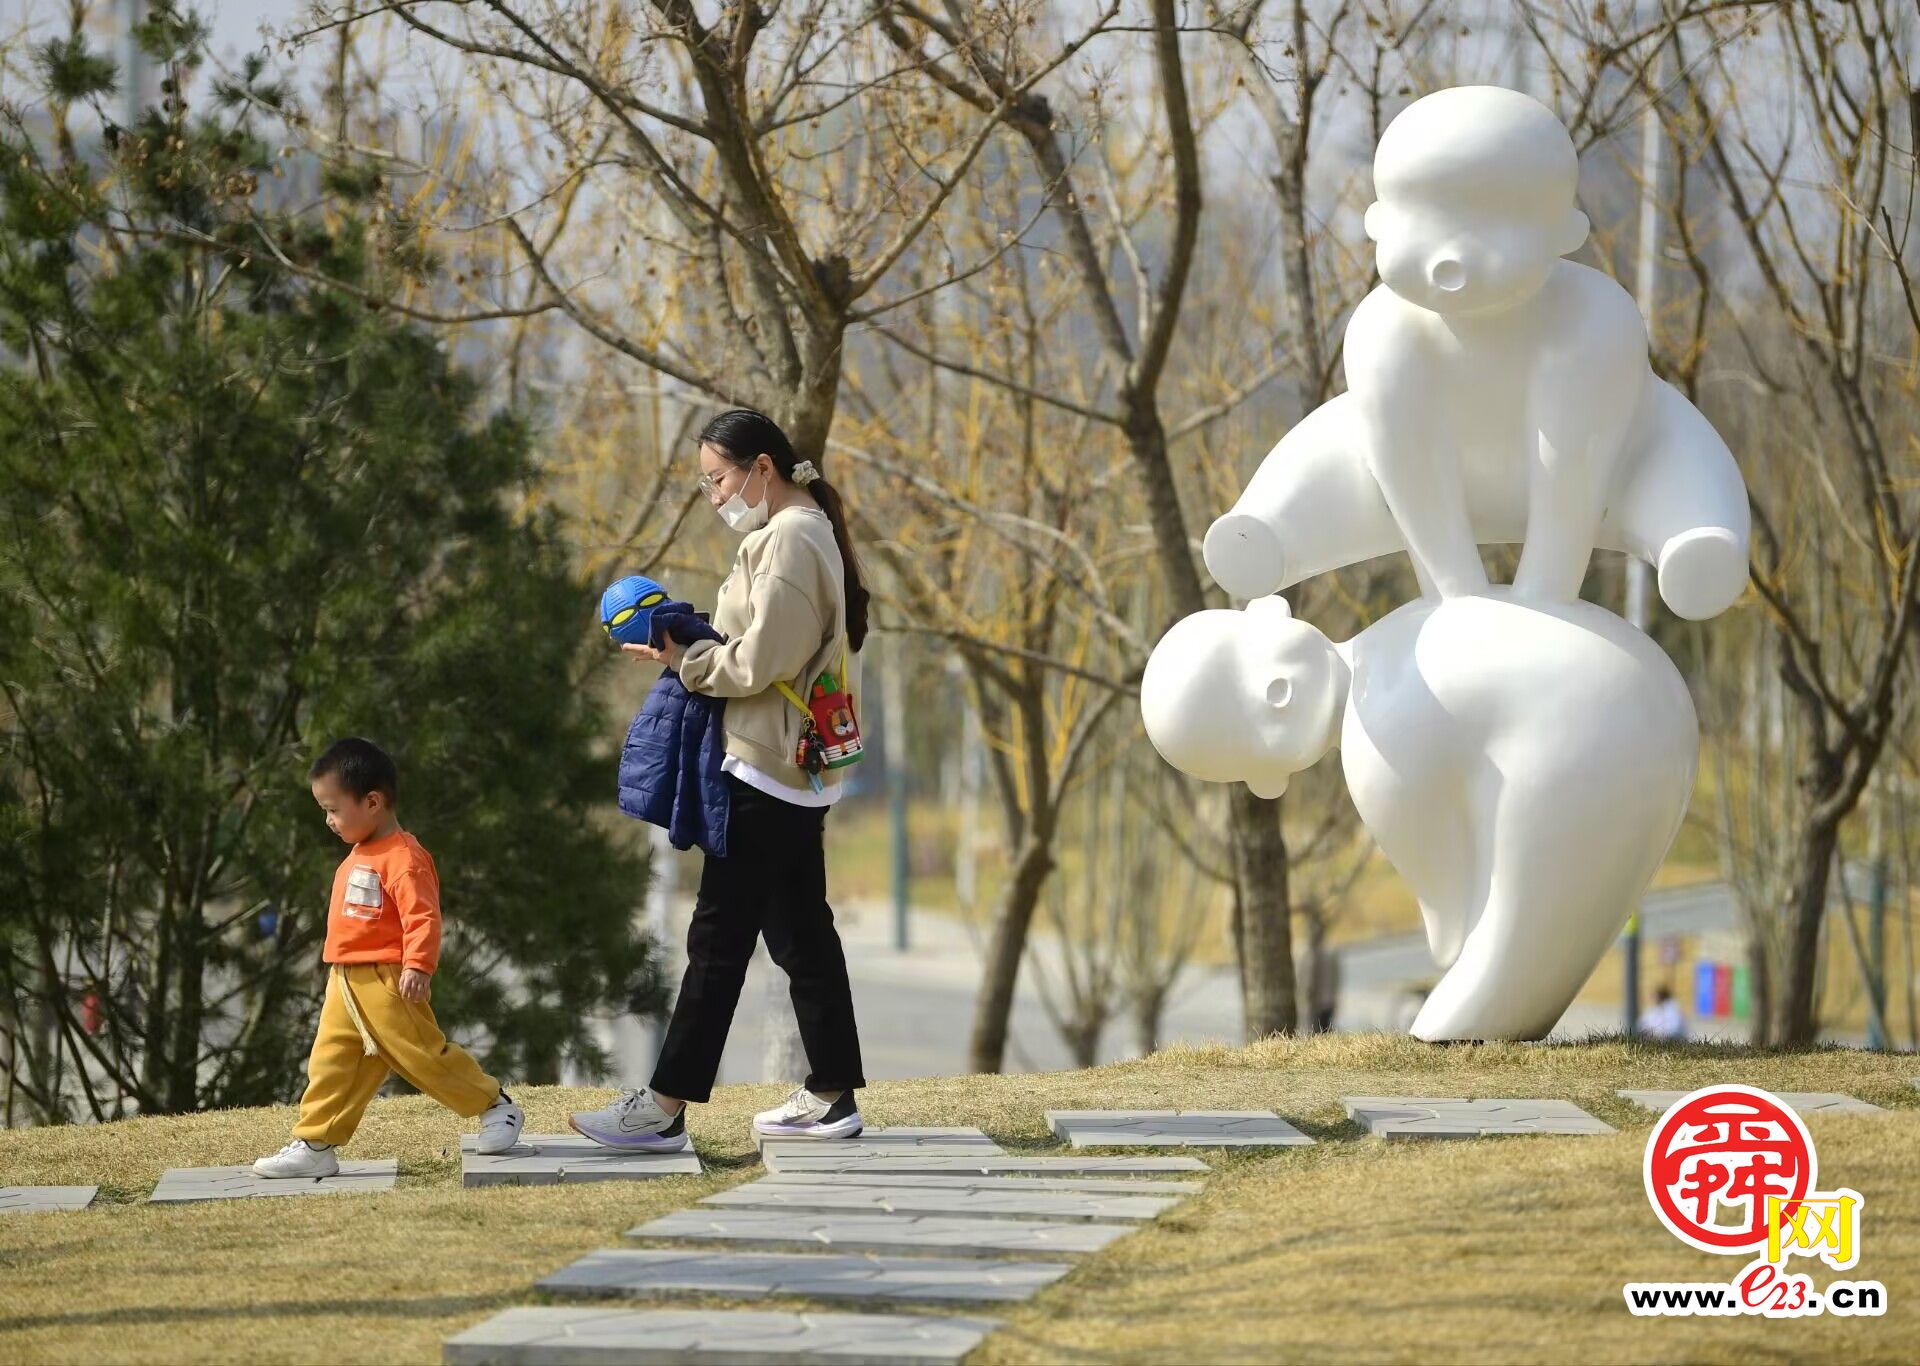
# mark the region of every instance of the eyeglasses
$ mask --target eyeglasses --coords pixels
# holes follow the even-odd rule
[[[701,493],[711,499],[721,492],[719,481],[731,474],[744,472],[750,474],[751,467],[746,467],[744,471],[742,467],[730,465],[718,476],[703,472],[698,479],[698,488]]]

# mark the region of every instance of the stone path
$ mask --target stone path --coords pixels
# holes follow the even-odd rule
[[[1012,1253],[1049,1256],[1096,1253],[1133,1230],[1126,1225],[1089,1222],[1045,1222],[1033,1219],[905,1213],[808,1213],[783,1209],[751,1208],[715,1210],[701,1208],[676,1211],[629,1230],[627,1238],[719,1242],[756,1249],[823,1249],[890,1253],[929,1253],[986,1257]]]
[[[179,1203],[234,1199],[375,1192],[393,1189],[397,1176],[397,1160],[391,1159],[341,1162],[339,1175],[321,1179],[272,1179],[255,1176],[250,1166],[171,1169],[165,1171],[149,1197],[149,1203]]]
[[[1132,1111],[1047,1111],[1050,1130],[1076,1148],[1094,1147],[1197,1146],[1270,1147],[1311,1145],[1314,1140],[1271,1111],[1202,1111],[1140,1110]]]
[[[84,1209],[91,1203],[98,1191],[98,1186],[0,1186],[0,1214],[62,1211]]]
[[[817,1153],[826,1145],[838,1153],[875,1157],[921,1154],[984,1156],[1004,1155],[1004,1149],[979,1129],[968,1127],[901,1127],[867,1130],[857,1138],[825,1144],[816,1139],[755,1138],[764,1160],[768,1153],[791,1155]]]
[[[558,1296],[639,1296],[681,1293],[743,1298],[787,1295],[865,1301],[882,1309],[925,1303],[994,1303],[1023,1301],[1068,1273],[1070,1256],[1100,1251],[1202,1188],[1196,1180],[1157,1182],[1153,1176],[1207,1172],[1207,1165],[1191,1157],[1014,1156],[977,1129],[872,1129],[852,1143],[770,1139],[760,1145],[768,1175],[631,1229],[626,1236],[674,1246],[597,1250],[544,1278],[536,1289]],[[730,1310],[655,1316],[625,1310],[549,1311],[507,1310],[448,1343],[447,1361],[957,1361],[994,1325],[980,1320],[928,1320],[882,1313],[858,1315],[759,1314]]]
[[[1816,1114],[1863,1113],[1880,1114],[1889,1113],[1882,1108],[1842,1093],[1771,1093],[1801,1116]],[[1690,1092],[1622,1089],[1615,1093],[1642,1108],[1661,1113]]]
[[[442,1361],[451,1366],[587,1366],[600,1362],[632,1363],[716,1359],[744,1366],[772,1366],[776,1363],[905,1364],[936,1366],[957,1362],[998,1324],[992,1319],[851,1313],[703,1312],[559,1307],[512,1308],[445,1342]]]
[[[762,1186],[815,1185],[828,1180],[838,1189],[867,1186],[949,1189],[1007,1190],[1028,1192],[1054,1190],[1132,1194],[1148,1193],[1159,1196],[1199,1194],[1204,1188],[1204,1182],[1122,1176],[1118,1177],[1052,1177],[1032,1175],[975,1175],[911,1172],[893,1175],[861,1171],[823,1175],[802,1173],[770,1173],[755,1183]]]
[[[559,1295],[626,1296],[684,1291],[749,1298],[777,1294],[822,1298],[848,1298],[896,1303],[1021,1301],[1069,1273],[1068,1263],[810,1253],[749,1253],[662,1249],[610,1249],[593,1252],[537,1282],[536,1289]]]
[[[1208,1171],[1204,1163],[1190,1157],[1003,1157],[924,1153],[901,1155],[842,1153],[825,1144],[814,1144],[803,1152],[789,1152],[782,1148],[763,1153],[769,1171],[781,1174],[838,1175],[861,1172],[887,1176],[920,1175],[990,1176],[999,1175],[1072,1176],[1147,1176]]]
[[[1093,1191],[1031,1189],[1040,1181],[1027,1178],[1001,1178],[998,1186],[851,1185],[829,1181],[809,1183],[763,1179],[707,1196],[702,1205],[728,1207],[760,1207],[817,1212],[922,1213],[1043,1218],[1049,1220],[1150,1220],[1180,1202],[1171,1196]]]
[[[704,1169],[693,1150],[674,1153],[629,1152],[610,1149],[578,1135],[523,1135],[517,1147],[498,1155],[477,1154],[477,1135],[462,1135],[462,1184],[467,1187],[502,1185],[537,1185],[606,1180],[640,1180],[675,1175],[700,1175]]]
[[[1612,1134],[1618,1131],[1568,1101],[1552,1099],[1488,1099],[1354,1096],[1342,1098],[1350,1117],[1364,1124],[1371,1133],[1391,1140],[1537,1134],[1586,1135]]]

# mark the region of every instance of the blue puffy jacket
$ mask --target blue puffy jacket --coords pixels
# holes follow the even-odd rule
[[[726,856],[729,801],[721,765],[725,757],[723,723],[725,701],[689,692],[674,671],[661,674],[629,728],[619,767],[619,805],[627,815],[667,829],[672,846],[680,851],[696,846],[714,857]],[[668,636],[683,646],[699,640],[724,640],[723,636],[683,602],[670,602],[653,609],[652,638],[656,644]]]

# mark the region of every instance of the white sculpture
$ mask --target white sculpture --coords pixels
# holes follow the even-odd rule
[[[1358,814],[1419,899],[1433,955],[1446,971],[1413,1025],[1421,1039],[1537,1038],[1550,1031],[1632,911],[1678,830],[1693,784],[1699,736],[1690,698],[1676,670],[1650,638],[1578,595],[1595,544],[1623,549],[1656,565],[1661,596],[1679,616],[1705,618],[1729,606],[1745,587],[1749,525],[1744,487],[1727,448],[1687,400],[1648,371],[1645,330],[1630,298],[1605,275],[1558,259],[1584,241],[1588,223],[1574,206],[1575,156],[1568,134],[1541,104],[1508,90],[1468,86],[1419,99],[1388,127],[1375,158],[1377,201],[1366,215],[1383,282],[1355,311],[1344,346],[1349,391],[1309,415],[1271,451],[1233,509],[1208,531],[1207,568],[1230,593],[1253,600],[1244,611],[1204,611],[1177,624],[1155,649],[1142,682],[1142,712],[1151,741],[1179,769],[1274,796],[1337,741]],[[1312,575],[1405,548],[1424,594],[1340,646],[1292,617],[1275,592]],[[1519,540],[1523,547],[1513,586],[1489,586],[1477,546]]]

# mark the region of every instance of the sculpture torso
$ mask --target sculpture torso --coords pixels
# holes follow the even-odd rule
[[[1555,602],[1576,598],[1622,458],[1626,433],[1649,380],[1644,327],[1632,299],[1611,279],[1585,266],[1559,261],[1537,293],[1513,307],[1489,314],[1449,315],[1432,312],[1380,285],[1357,309],[1346,335],[1346,372],[1363,424],[1362,450],[1425,580],[1443,591],[1477,591],[1485,584],[1476,549],[1476,522],[1524,526],[1531,560],[1545,568],[1515,581],[1522,594]]]

